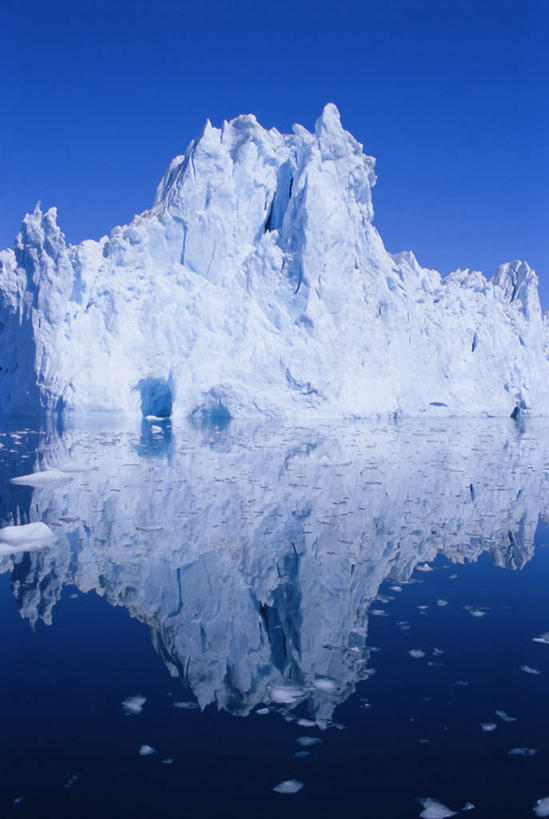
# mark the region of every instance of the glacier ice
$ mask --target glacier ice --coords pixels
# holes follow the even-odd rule
[[[459,269],[447,277],[421,266],[411,252],[388,253],[373,223],[372,188],[375,183],[374,161],[342,126],[336,106],[326,105],[312,133],[297,124],[289,135],[262,128],[253,115],[240,116],[216,129],[208,122],[182,155],[174,158],[160,183],[153,207],[99,240],[69,245],[58,225],[55,207],[26,214],[13,248],[0,253],[0,413],[49,413],[118,411],[158,417],[189,416],[223,423],[233,416],[302,417],[461,415],[484,414],[504,416],[546,412],[549,394],[545,338],[549,345],[549,319],[541,313],[535,272],[522,260],[503,264],[489,280],[479,272]]]

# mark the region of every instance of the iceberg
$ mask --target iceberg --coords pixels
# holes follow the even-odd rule
[[[503,264],[490,279],[475,271],[459,269],[447,277],[421,266],[411,252],[388,253],[373,223],[374,158],[364,154],[361,144],[342,127],[337,106],[327,104],[312,133],[297,124],[290,135],[264,129],[252,114],[238,117],[216,129],[208,121],[183,154],[173,159],[158,187],[153,207],[96,241],[68,244],[57,222],[56,208],[26,214],[13,248],[0,253],[0,413],[47,414],[118,412],[165,419],[174,416],[225,422],[232,417],[361,417],[544,414],[548,405],[549,318],[541,314],[536,273],[522,260]]]

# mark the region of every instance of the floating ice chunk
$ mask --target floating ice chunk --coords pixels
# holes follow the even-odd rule
[[[98,467],[93,465],[87,464],[81,464],[68,462],[57,466],[57,469],[64,473],[83,473],[93,471],[97,471]]]
[[[142,713],[143,707],[145,703],[147,698],[141,695],[129,697],[122,701],[122,705],[124,712],[128,715],[134,715]]]
[[[153,424],[150,429],[151,429],[151,432],[156,433],[161,433],[163,430],[164,429],[160,426]]]
[[[166,758],[162,760],[162,764],[168,765],[173,764],[174,760],[175,762],[174,758]]]
[[[198,703],[191,701],[177,701],[172,703],[172,707],[183,710],[194,710],[199,708]]]
[[[311,720],[302,718],[297,721],[297,725],[301,727],[307,727],[307,728],[316,726],[316,722]]]
[[[527,665],[523,665],[520,667],[523,672],[534,675],[538,675],[542,672],[538,669]]]
[[[165,528],[161,525],[137,525],[135,526],[136,530],[146,532],[154,532],[163,530]]]
[[[8,526],[0,529],[0,556],[46,548],[51,546],[57,541],[56,537],[50,528],[43,521],[17,526]]]
[[[297,780],[285,780],[280,783],[273,788],[273,791],[283,794],[295,794],[303,788],[303,783]]]
[[[473,803],[469,802],[467,802],[462,809],[462,812],[464,812],[472,810],[476,808],[476,807]]]
[[[444,599],[438,599],[437,602],[437,606],[442,607],[444,607],[448,605],[448,601]]]
[[[416,570],[418,571],[425,572],[429,572],[433,571],[433,568],[426,563],[424,563],[424,564],[416,566]]]
[[[302,747],[310,747],[314,746],[323,742],[322,738],[307,736],[303,736],[297,738],[296,742]]]
[[[156,748],[155,750],[152,746],[145,744],[140,746],[139,751],[139,755],[143,756],[147,756],[152,755],[156,753]]]
[[[12,800],[12,801],[14,805],[20,804],[23,800],[23,797],[17,797]]]
[[[537,801],[535,806],[533,810],[534,814],[539,817],[549,817],[549,797],[545,797]]]
[[[304,696],[304,692],[302,688],[295,686],[274,686],[271,690],[271,697],[274,702],[281,704],[293,704],[295,703]]]
[[[266,715],[270,713],[270,709],[267,707],[262,707],[264,708],[260,708],[255,711],[255,714],[260,715]]]
[[[505,711],[500,710],[496,710],[496,715],[501,719],[506,722],[512,722],[517,721],[517,718],[507,715]]]
[[[37,472],[12,478],[10,482],[16,485],[24,485],[38,488],[67,483],[73,480],[71,476],[60,470],[44,470],[46,471]]]
[[[486,615],[486,611],[484,610],[468,606],[463,607],[466,609],[471,616],[478,618],[483,617]]]
[[[546,632],[536,637],[532,638],[534,642],[536,642],[544,644],[549,644],[549,632]]]
[[[402,592],[402,587],[399,585],[394,585],[389,588],[392,590],[398,592]]]
[[[332,680],[328,678],[318,678],[313,681],[313,686],[319,690],[327,692],[334,691],[337,687],[336,683]]]
[[[421,650],[417,649],[413,649],[408,652],[411,657],[416,658],[420,658],[425,657],[425,652]]]
[[[480,726],[483,732],[492,732],[497,729],[497,725],[498,724],[486,722],[488,723],[481,723]]]
[[[421,819],[446,819],[446,817],[450,817],[456,815],[456,813],[442,803],[435,799],[429,798],[420,798],[418,800],[424,809],[420,814]]]
[[[444,654],[444,650],[434,647],[432,652],[434,656],[440,656]]]
[[[506,752],[510,755],[527,757],[535,755],[537,753],[537,749],[533,748],[523,747],[516,747],[511,749]]]
[[[388,616],[386,612],[382,609],[376,609],[378,608],[370,610],[370,614],[377,616]]]
[[[71,787],[79,779],[79,775],[75,774],[68,779],[66,783],[64,783],[63,787],[67,789]]]

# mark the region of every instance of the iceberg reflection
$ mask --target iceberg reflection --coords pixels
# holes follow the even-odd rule
[[[441,554],[453,562],[473,561],[486,551],[498,566],[518,570],[532,557],[538,520],[547,514],[547,468],[549,464],[547,422],[532,420],[525,428],[505,419],[309,427],[171,426],[144,421],[142,430],[109,431],[78,427],[42,436],[36,452],[35,469],[67,468],[70,482],[37,488],[4,484],[4,524],[43,521],[57,534],[58,542],[47,550],[0,556],[0,570],[11,572],[12,588],[23,618],[50,624],[64,585],[74,585],[84,593],[92,590],[150,627],[154,646],[169,670],[192,690],[201,708],[211,704],[243,716],[261,704],[292,707],[306,699],[311,718],[320,725],[330,722],[333,712],[372,671],[367,638],[369,609],[375,610],[379,587],[386,578],[402,584]]]

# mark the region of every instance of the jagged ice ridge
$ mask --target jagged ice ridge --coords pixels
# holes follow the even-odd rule
[[[371,189],[375,183],[374,161],[342,126],[336,106],[328,104],[317,122],[314,134],[296,124],[290,136],[262,128],[252,115],[240,116],[216,129],[207,121],[199,137],[171,163],[158,188],[154,206],[99,240],[69,246],[57,224],[55,208],[26,215],[13,250],[0,251],[0,412],[33,414],[100,411],[223,418],[232,416],[337,417],[545,413],[547,405],[547,347],[549,320],[541,314],[535,272],[523,261],[503,264],[490,280],[476,271],[458,270],[443,279],[438,272],[420,267],[412,252],[389,254],[373,224]]]

